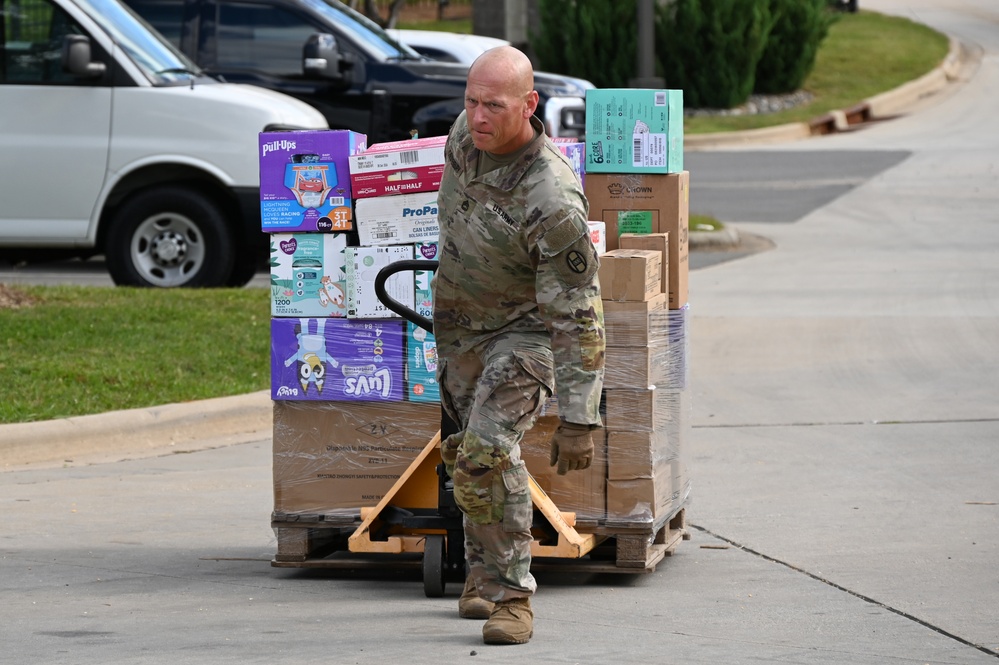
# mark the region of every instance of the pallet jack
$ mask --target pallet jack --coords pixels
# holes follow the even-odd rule
[[[441,409],[441,430],[427,444],[397,481],[375,506],[361,508],[361,522],[347,539],[348,551],[355,553],[422,553],[422,571],[425,596],[442,598],[447,579],[465,581],[464,537],[461,512],[454,500],[453,484],[440,460],[440,442],[459,428]],[[535,516],[532,531],[535,535],[531,556],[579,559],[588,554],[604,540],[606,536],[578,533],[575,528],[575,514],[560,511],[532,476],[529,481]],[[438,261],[422,260],[404,260],[391,263],[380,270],[375,280],[375,294],[387,308],[430,333],[434,332],[432,321],[400,303],[389,295],[386,289],[386,281],[396,273],[408,271],[435,271]]]

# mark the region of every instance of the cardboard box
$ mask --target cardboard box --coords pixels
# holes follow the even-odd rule
[[[609,390],[626,388],[635,389],[643,389],[652,386],[667,386],[671,371],[669,351],[672,345],[659,343],[650,346],[636,347],[621,347],[607,346],[605,350],[605,367],[604,388]]]
[[[413,272],[415,281],[415,305],[414,310],[420,315],[432,320],[433,316],[433,296],[431,288],[431,281],[435,271],[429,270],[417,270]],[[414,250],[414,259],[432,261],[438,259],[439,249],[437,242],[415,243]]]
[[[406,388],[405,399],[409,401],[422,402],[440,403],[440,391],[436,376],[437,366],[437,349],[434,335],[407,320],[406,325],[406,348],[407,354],[405,366]]]
[[[669,339],[669,321],[668,294],[662,293],[643,302],[603,300],[603,304],[605,332],[605,341],[607,346],[644,346],[660,343],[666,343]]]
[[[607,522],[641,523],[654,523],[675,513],[676,499],[673,490],[672,469],[667,463],[650,474],[643,477],[634,477],[627,479],[607,479]]]
[[[260,205],[262,230],[266,232],[326,232],[351,230],[353,195],[351,191],[348,160],[350,156],[363,151],[366,146],[366,135],[346,130],[303,130],[299,131],[261,132],[259,138]]]
[[[358,200],[355,207],[356,221],[360,244],[367,246],[390,245],[420,242],[437,242],[440,232],[438,216],[437,191],[390,196],[382,196]]]
[[[604,430],[596,430],[594,439],[595,455],[590,467],[581,471],[573,471],[563,476],[557,475],[557,468],[550,465],[550,441],[559,423],[558,415],[542,415],[521,442],[521,457],[525,462],[529,471],[539,485],[562,512],[575,512],[578,520],[603,520],[605,513],[607,458]]]
[[[375,292],[375,279],[382,268],[396,261],[413,259],[413,244],[402,246],[370,247],[346,247],[345,252],[345,261],[347,296],[347,317],[359,319],[402,318],[380,301]],[[403,271],[390,276],[385,285],[387,294],[395,300],[409,309],[413,309],[415,302],[415,283],[413,273],[409,271]]]
[[[609,480],[628,480],[634,478],[652,477],[657,471],[664,472],[668,469],[672,460],[679,455],[679,451],[672,445],[665,431],[645,431],[641,432],[607,429],[607,476]]]
[[[606,241],[606,224],[601,221],[587,221],[591,240],[599,256],[607,252]]]
[[[607,250],[620,248],[619,237],[622,233],[669,233],[668,283],[671,309],[678,309],[687,303],[689,263],[689,171],[678,174],[654,175],[594,174],[588,175],[585,191],[590,207],[590,218],[604,221],[607,225]]]
[[[399,194],[439,190],[444,167],[444,148],[447,136],[426,138],[373,144],[366,151],[350,156],[349,163],[351,187],[356,199]]]
[[[345,250],[347,243],[347,235],[339,233],[276,233],[270,235],[271,303],[271,315],[277,317],[345,317],[347,309],[346,298]]]
[[[683,170],[683,90],[621,89],[606,88],[586,90],[586,171],[588,175],[594,173],[677,173]]]
[[[441,427],[441,411],[437,404],[399,403],[274,401],[273,406],[273,453],[274,509],[276,513],[342,514],[357,515],[361,507],[376,505]],[[437,493],[429,493],[424,504],[416,505],[416,500],[407,503],[406,508],[437,508]],[[435,487],[435,480],[422,479],[426,487]]]
[[[624,432],[661,432],[666,436],[672,431],[677,435],[676,428],[682,417],[686,417],[683,410],[685,406],[689,406],[689,400],[683,400],[683,390],[655,387],[641,389],[608,389],[603,392],[606,405],[605,426],[609,431]],[[678,437],[676,443],[681,443]]]
[[[599,277],[602,300],[627,301],[647,301],[660,293],[661,277],[661,255],[653,250],[616,249],[607,252],[600,257]]]
[[[652,233],[646,234],[624,233],[619,236],[619,241],[621,249],[646,249],[660,252],[662,261],[662,278],[660,291],[664,294],[669,294],[669,233]]]
[[[371,320],[367,321],[327,318],[271,318],[271,394],[273,400],[325,400],[397,402],[403,400],[404,370],[404,325],[402,321]]]

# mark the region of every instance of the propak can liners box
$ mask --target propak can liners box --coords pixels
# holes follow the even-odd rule
[[[447,136],[373,144],[366,151],[351,156],[349,161],[351,185],[355,198],[359,199],[379,196],[439,190],[444,167],[444,148]]]
[[[366,135],[346,130],[304,130],[300,131],[260,132],[259,139],[260,196],[262,228],[263,232],[326,232],[351,230],[352,198],[348,160],[349,156],[364,150],[366,146]]]
[[[387,245],[421,242],[437,242],[440,232],[437,201],[438,191],[424,192],[369,198],[357,200],[355,208],[357,226],[360,244],[368,246]]]
[[[625,89],[588,89],[586,93],[586,133],[585,168],[588,175],[594,173],[680,173],[683,169],[683,90]]]
[[[589,217],[604,221],[607,225],[607,250],[621,248],[619,237],[624,233],[669,233],[668,283],[671,309],[678,309],[687,303],[689,263],[689,171],[677,174],[653,175],[629,174],[592,174],[588,176],[584,190],[590,205]]]
[[[273,400],[329,400],[397,402],[403,400],[405,342],[403,321],[378,320],[364,321],[328,318],[271,318],[271,391]]]
[[[369,247],[346,247],[345,252],[345,262],[347,293],[347,317],[359,319],[402,318],[390,309],[377,297],[375,290],[375,280],[380,270],[391,263],[401,260],[413,259],[414,246],[410,245]],[[414,309],[415,283],[413,272],[401,271],[388,278],[385,285],[386,293],[395,300],[409,309]]]
[[[277,317],[345,317],[347,313],[346,293],[345,250],[347,243],[346,233],[276,233],[270,235],[271,315]]]

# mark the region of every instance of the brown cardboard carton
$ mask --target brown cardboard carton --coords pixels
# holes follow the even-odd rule
[[[643,346],[668,341],[669,325],[668,294],[663,293],[641,302],[604,300],[603,305],[605,332],[605,341],[607,346]]]
[[[671,309],[678,309],[686,304],[688,295],[689,249],[689,171],[671,174],[615,174],[599,173],[587,174],[584,190],[590,206],[589,219],[605,221],[606,227],[607,251],[620,248],[619,237],[622,233],[669,233],[668,281]]]
[[[601,298],[605,300],[622,301],[647,301],[660,293],[662,263],[660,253],[654,250],[636,249],[615,249],[600,256],[599,278],[601,289]]]
[[[670,371],[669,352],[670,344],[658,343],[650,346],[634,347],[625,347],[607,346],[605,350],[605,376],[603,385],[605,389],[644,389],[654,385],[666,385]]]
[[[558,417],[546,415],[539,418],[534,427],[526,433],[521,443],[521,457],[526,462],[528,470],[541,488],[551,499],[561,512],[571,512],[576,514],[578,520],[588,521],[602,520],[605,515],[606,476],[607,470],[606,429],[594,430],[594,457],[589,467],[584,470],[571,471],[562,477],[557,474],[557,467],[550,466],[550,441],[559,423]]]
[[[430,403],[396,402],[390,403],[299,401],[273,401],[273,450],[274,513],[313,513],[332,514],[358,511],[360,507],[375,506],[409,466],[440,428],[441,411],[439,405]],[[426,505],[412,505],[407,507],[434,508],[437,504],[436,492],[428,492]],[[436,481],[431,479],[429,487],[436,487]]]
[[[660,291],[665,294],[669,294],[669,233],[636,234],[632,233],[624,233],[619,236],[620,247],[630,249],[646,249],[660,252],[662,257],[662,279]]]
[[[649,477],[658,470],[667,470],[673,458],[678,457],[679,451],[672,444],[666,431],[649,431],[639,432],[607,429],[607,476],[609,480],[619,480],[637,477]]]
[[[674,501],[672,486],[672,472],[670,463],[655,466],[642,475],[636,475],[629,478],[609,479],[607,483],[607,522],[617,521],[650,523],[670,514]]]
[[[643,432],[658,431],[667,432],[675,428],[683,415],[684,400],[682,391],[655,387],[646,389],[609,389],[604,392],[606,411],[604,418],[605,427],[610,431],[622,431]]]

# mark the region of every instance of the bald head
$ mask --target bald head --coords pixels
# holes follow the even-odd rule
[[[498,86],[511,94],[523,95],[528,93],[534,89],[533,69],[530,59],[521,51],[512,46],[501,46],[484,51],[473,63],[469,71],[469,79],[489,79],[494,86]]]
[[[487,51],[480,55],[470,67],[466,86],[465,103],[468,124],[474,143],[478,149],[497,154],[508,154],[524,146],[534,138],[535,133],[530,120],[538,106],[539,96],[534,89],[533,68],[529,59],[524,53],[511,46],[501,46]]]

